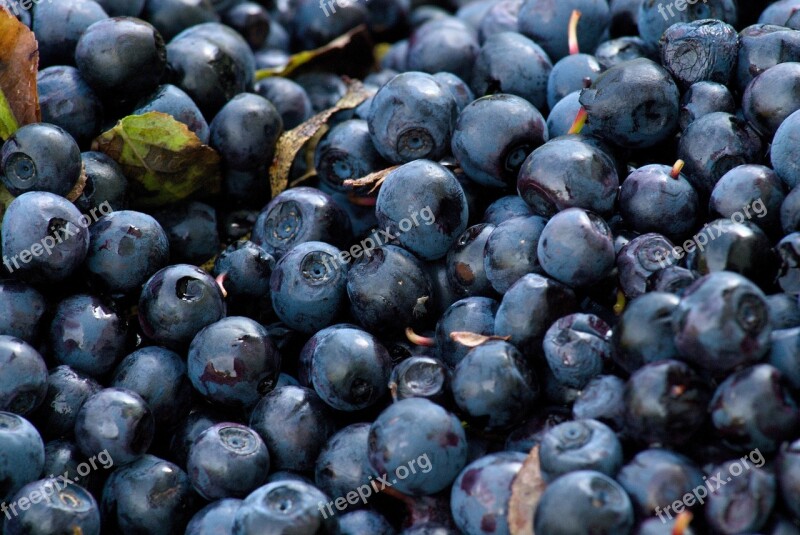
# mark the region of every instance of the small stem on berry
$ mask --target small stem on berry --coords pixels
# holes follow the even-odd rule
[[[670,174],[670,176],[674,179],[678,179],[683,168],[685,164],[685,162],[684,161],[679,159],[674,165]]]
[[[582,13],[578,10],[573,10],[570,19],[568,29],[569,55],[574,55],[579,53],[579,46],[577,34],[577,27]]]
[[[672,535],[684,535],[686,530],[693,518],[693,514],[689,511],[684,511],[677,515],[675,522],[673,526]]]
[[[568,134],[579,134],[582,130],[585,125],[588,115],[588,114],[585,108],[581,107],[581,108],[577,114],[575,119],[571,127],[568,132]]]
[[[218,286],[219,287],[224,298],[227,297],[228,293],[224,286],[224,282],[226,277],[227,277],[227,272],[223,272],[216,277],[215,280]]]
[[[434,339],[430,337],[426,337],[415,333],[411,327],[407,327],[405,330],[406,338],[412,343],[419,346],[429,347],[433,347],[437,344]]]

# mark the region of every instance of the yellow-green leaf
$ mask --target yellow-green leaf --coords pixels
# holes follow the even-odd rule
[[[151,208],[163,206],[185,198],[202,189],[213,193],[220,190],[221,178],[220,157],[216,151],[201,142],[197,136],[184,125],[169,115],[157,112],[149,112],[141,115],[128,116],[119,121],[116,126],[102,134],[93,142],[92,149],[103,152],[120,164],[125,174],[133,183],[133,205],[142,208]]]
[[[1,88],[0,90],[0,139],[7,139],[20,127]]]

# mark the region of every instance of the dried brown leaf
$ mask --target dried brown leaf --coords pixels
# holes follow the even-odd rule
[[[476,347],[486,342],[495,340],[506,341],[510,340],[510,335],[503,336],[495,335],[484,335],[476,333],[464,331],[455,331],[450,334],[451,341],[452,340],[467,347]]]
[[[7,106],[6,111],[0,110],[0,117],[6,117],[2,120],[6,127],[0,127],[5,137],[17,127],[41,121],[37,87],[37,77],[39,56],[37,43],[33,32],[5,8],[0,6],[0,92],[3,96],[4,103],[0,104],[0,108]]]
[[[542,477],[540,469],[539,446],[537,445],[532,448],[512,483],[511,495],[508,506],[508,524],[511,535],[534,535],[533,521],[536,509],[546,485]]]

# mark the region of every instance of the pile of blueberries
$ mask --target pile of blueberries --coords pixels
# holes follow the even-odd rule
[[[526,533],[515,522],[527,519],[537,535],[799,535],[800,525],[800,0],[438,0],[40,0],[28,10],[11,7],[39,41],[38,97],[44,122],[24,125],[0,145],[0,180],[13,198],[2,213],[0,318],[0,533],[7,535],[496,535]],[[222,157],[222,191],[200,191],[177,203],[151,207],[152,194],[92,141],[123,118],[149,112],[170,114]],[[263,76],[263,69],[279,69],[297,52],[315,49],[360,26],[379,52],[362,81],[368,97],[357,107],[335,112],[324,135],[293,156],[289,188],[272,196],[269,175],[280,137],[341,100],[352,83],[323,55],[287,76]],[[167,152],[150,160],[171,169]],[[84,172],[81,195],[70,195]]]

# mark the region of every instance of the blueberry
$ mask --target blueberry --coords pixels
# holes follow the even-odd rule
[[[733,218],[735,213],[744,211],[750,220],[767,232],[773,233],[780,229],[780,208],[785,198],[784,189],[782,182],[773,170],[765,166],[749,164],[736,167],[727,172],[715,185],[710,198],[709,211],[722,217]],[[748,213],[752,209],[754,214]]]
[[[295,46],[298,50],[311,50],[325,45],[337,37],[362,24],[366,23],[368,19],[368,13],[364,4],[356,3],[328,4],[327,2],[322,6],[317,2],[304,1],[298,3],[297,12],[292,21],[292,35]]]
[[[448,88],[455,99],[459,113],[469,104],[475,100],[474,94],[466,82],[469,78],[463,79],[449,72],[439,72],[432,75],[439,83]]]
[[[45,439],[67,437],[72,435],[78,411],[86,399],[100,391],[102,387],[97,381],[74,370],[68,366],[62,365],[51,370],[47,378],[46,394],[40,407],[31,416],[31,420],[36,423]]]
[[[468,297],[455,302],[446,309],[437,323],[435,336],[436,342],[436,354],[451,368],[455,367],[465,356],[469,352],[470,348],[455,341],[450,337],[451,333],[463,331],[486,335],[494,335],[495,316],[498,304],[495,300],[485,297]]]
[[[706,81],[727,84],[732,76],[738,57],[739,40],[736,30],[729,24],[721,20],[704,19],[691,22],[678,22],[666,29],[660,39],[661,63],[684,89],[697,82]]]
[[[583,16],[578,25],[577,34],[580,48],[584,50],[594,50],[600,42],[610,22],[610,15],[608,3],[597,0],[571,0],[559,3],[552,3],[546,0],[525,0],[519,12],[519,31],[538,43],[555,62],[569,54],[567,29],[572,10],[580,10]]]
[[[81,157],[86,177],[86,184],[80,196],[75,200],[75,204],[82,212],[88,212],[90,216],[98,217],[94,214],[100,213],[106,215],[103,210],[108,206],[112,210],[124,210],[128,203],[128,182],[121,168],[117,163],[104,153],[90,151],[82,153]]]
[[[233,28],[245,38],[250,46],[255,50],[262,46],[265,42],[270,32],[270,18],[269,13],[265,7],[253,2],[242,2],[234,5],[227,10],[223,12],[223,22]]]
[[[537,534],[548,535],[595,535],[628,534],[634,525],[634,515],[630,499],[621,486],[607,475],[591,470],[581,470],[565,474],[548,485],[543,493],[534,513],[534,529]]]
[[[777,478],[778,490],[782,499],[782,503],[786,505],[795,518],[800,516],[800,509],[798,499],[800,495],[800,441],[795,440],[790,442],[785,442],[781,447],[776,459],[775,470]]]
[[[169,242],[166,234],[158,222],[148,214],[132,211],[118,211],[102,217],[90,227],[90,244],[86,259],[86,265],[89,272],[104,288],[118,294],[128,293],[139,289],[145,281],[157,271],[167,265],[169,258]]]
[[[9,280],[0,280],[0,334],[17,337],[30,344],[35,344],[38,339],[47,307],[47,302],[44,296],[34,287],[20,281],[8,279]]]
[[[626,427],[632,437],[648,443],[671,444],[684,444],[697,432],[706,420],[705,410],[711,396],[703,380],[685,363],[674,360],[661,360],[646,364],[633,373],[626,384],[625,393],[625,417]]]
[[[564,422],[550,429],[544,433],[540,447],[540,464],[543,477],[550,482],[567,473],[582,470],[594,470],[613,478],[622,465],[623,461],[622,445],[613,430],[601,422],[589,419]]]
[[[709,405],[709,410],[714,427],[725,444],[735,450],[743,452],[757,448],[765,453],[775,451],[782,441],[790,439],[794,436],[793,431],[800,422],[800,413],[794,400],[791,396],[781,373],[773,366],[766,364],[758,364],[730,375],[719,385]]]
[[[163,209],[153,212],[152,216],[156,219],[166,233],[169,240],[170,258],[172,263],[185,263],[201,265],[210,259],[218,252],[219,246],[216,211],[212,206],[201,202],[191,201],[170,206],[168,209]]]
[[[321,399],[335,409],[343,411],[354,411],[364,409],[378,402],[387,392],[391,363],[391,357],[383,345],[370,334],[357,328],[344,327],[329,332],[323,337],[319,337],[315,342],[310,359],[309,374],[310,382]]]
[[[185,347],[201,329],[221,319],[225,314],[224,302],[219,288],[212,278],[198,267],[182,264],[165,267],[156,273],[144,284],[139,301],[138,318],[143,332],[155,342],[171,347]]]
[[[284,129],[289,130],[298,126],[312,116],[313,112],[311,102],[304,88],[289,78],[271,77],[260,81],[255,86],[255,92],[270,101],[281,115]]]
[[[152,25],[142,20],[130,17],[115,17],[96,22],[87,28],[78,41],[75,52],[75,62],[82,76],[93,89],[102,95],[119,99],[123,96],[133,98],[148,93],[156,88],[164,72],[167,61],[166,47],[163,38]]]
[[[787,234],[800,231],[800,187],[795,187],[789,192],[781,206],[780,214],[782,231]]]
[[[374,511],[367,510],[349,512],[339,517],[339,529],[341,535],[359,535],[363,533],[369,533],[373,535],[395,535],[396,531],[383,516]]]
[[[455,416],[429,400],[418,398],[409,398],[395,403],[383,411],[371,425],[369,433],[369,460],[372,467],[378,474],[386,474],[394,488],[406,494],[417,495],[429,495],[447,488],[466,464],[467,456],[467,444],[463,428]],[[416,460],[417,470],[412,473],[411,462]]]
[[[489,237],[495,228],[492,224],[482,223],[468,228],[459,237],[450,249],[447,255],[447,270],[448,280],[459,296],[492,295],[492,289],[484,267],[484,250]]]
[[[451,387],[456,404],[477,426],[489,429],[505,429],[523,420],[529,408],[539,395],[539,381],[530,365],[516,348],[507,342],[499,341],[489,341],[469,351],[454,369]]]
[[[155,425],[152,413],[144,400],[136,393],[128,390],[116,388],[106,388],[90,396],[80,408],[75,423],[75,433],[76,441],[82,453],[88,458],[104,450],[118,465],[130,463],[142,457],[149,447],[153,438]]]
[[[794,188],[800,181],[800,167],[796,162],[796,141],[800,136],[800,113],[794,112],[785,119],[778,128],[773,139],[770,152],[772,167],[788,189]]]
[[[95,296],[78,294],[61,301],[57,307],[50,328],[50,341],[54,357],[60,364],[67,364],[77,371],[96,377],[101,376],[111,371],[126,353],[127,345],[128,327],[126,320],[118,315],[112,306]]]
[[[629,35],[605,41],[599,44],[595,50],[594,55],[600,64],[606,69],[612,67],[629,60],[640,58],[656,59],[657,53],[657,46],[653,43],[647,42],[634,33]],[[615,0],[613,7],[623,0]],[[638,4],[641,0],[632,0]]]
[[[480,48],[476,33],[468,26],[456,18],[444,18],[427,22],[414,30],[409,39],[409,44],[407,60],[407,70],[424,72],[432,74],[440,72],[450,72],[465,80],[469,80],[471,75],[474,62]]]
[[[391,171],[386,177],[377,198],[376,215],[382,230],[380,238],[396,238],[402,246],[425,260],[434,260],[442,257],[467,227],[468,209],[464,191],[457,179],[449,170],[437,163],[427,160],[416,160]]]
[[[783,26],[764,24],[755,24],[743,29],[740,33],[740,40],[739,57],[737,67],[737,78],[739,90],[743,91],[751,80],[769,68],[783,62],[794,62],[800,60],[800,36],[794,31]]]
[[[238,421],[225,412],[213,409],[208,405],[202,405],[194,408],[186,417],[185,416],[173,431],[169,449],[171,459],[175,460],[179,465],[185,468],[190,446],[199,435],[207,429],[218,423],[235,421]]]
[[[800,294],[800,233],[794,232],[785,236],[776,246],[776,250],[781,259],[781,268],[778,277],[778,282],[784,291],[793,295]]]
[[[389,381],[389,387],[394,401],[415,397],[426,398],[442,405],[448,398],[450,389],[451,373],[447,366],[439,359],[423,356],[411,356],[397,364],[392,370]]]
[[[186,473],[173,463],[151,455],[145,455],[137,460],[114,471],[104,485],[101,505],[105,527],[113,531],[122,532],[146,532],[154,535],[179,533],[184,530],[187,523],[195,511],[197,499],[193,491]]]
[[[365,120],[354,119],[340,122],[325,135],[317,146],[315,153],[315,168],[320,179],[337,191],[351,191],[341,184],[344,180],[361,178],[388,166],[375,148],[370,137],[368,124]]]
[[[233,316],[218,321],[207,326],[198,332],[189,346],[188,361],[188,375],[194,387],[210,401],[234,407],[252,407],[265,394],[273,388],[280,368],[281,358],[266,329],[252,319]]]
[[[509,434],[505,443],[505,449],[509,451],[516,451],[528,454],[532,448],[540,443],[545,433],[550,429],[559,424],[570,420],[570,414],[568,410],[560,406],[545,406],[537,408],[531,418],[518,426]]]
[[[225,498],[242,498],[264,483],[269,469],[269,455],[266,445],[257,433],[244,425],[232,423],[221,423],[208,428],[195,439],[190,447],[187,463],[187,472],[192,485],[197,492],[207,500],[213,500]]]
[[[487,38],[483,44],[476,59],[470,84],[475,95],[479,97],[496,93],[505,93],[521,97],[540,110],[546,108],[547,85],[552,66],[551,59],[540,45],[517,32],[507,31],[495,34]]]
[[[768,69],[751,81],[745,90],[742,100],[742,110],[745,117],[758,132],[766,138],[772,137],[785,119],[795,111],[800,109],[800,63],[794,62],[785,62]]]
[[[45,455],[43,442],[40,435],[34,426],[27,420],[16,414],[5,412],[0,412],[0,483],[0,500],[5,502],[13,496],[23,486],[33,481],[40,476],[44,463]]]
[[[368,257],[365,252],[351,267],[347,274],[347,291],[351,304],[352,312],[362,325],[370,330],[381,332],[401,331],[417,320],[425,316],[427,312],[426,303],[432,295],[431,283],[419,260],[402,248],[390,244],[372,250]]]
[[[573,287],[585,287],[597,283],[610,274],[614,264],[614,249],[611,232],[606,222],[600,217],[592,212],[578,208],[570,208],[557,214],[550,219],[541,234],[538,245],[537,254],[542,267],[547,274],[563,283]]]
[[[171,429],[182,419],[188,415],[191,404],[192,386],[187,376],[186,365],[179,355],[162,347],[152,346],[139,349],[124,358],[117,367],[110,384],[111,386],[130,390],[140,395],[145,401],[152,412],[158,428]]]
[[[417,159],[438,159],[446,155],[450,147],[451,137],[458,113],[456,102],[450,90],[428,74],[419,72],[408,72],[398,75],[380,89],[374,98],[368,116],[369,131],[376,149],[388,161],[397,164],[405,163]]]
[[[235,515],[243,501],[235,498],[227,498],[212,502],[196,513],[192,518],[186,527],[185,535],[212,535],[215,533],[232,533]]]
[[[581,391],[572,408],[572,414],[575,419],[593,419],[604,423],[619,433],[623,428],[625,407],[624,402],[624,392],[625,382],[617,376],[611,375],[598,375],[589,381]]]
[[[313,188],[306,187],[290,188],[276,196],[260,213],[253,229],[252,241],[263,248],[278,260],[291,248],[300,243],[311,241],[322,241],[338,247],[344,247],[349,243],[350,231],[349,219],[346,213],[329,195]]]
[[[68,66],[54,66],[40,70],[37,76],[37,87],[43,122],[59,126],[72,136],[79,144],[84,144],[100,132],[103,110],[103,105],[76,68]],[[65,147],[53,147],[63,151]]]
[[[718,374],[723,374],[741,365],[757,362],[769,349],[770,324],[767,305],[763,292],[751,282],[738,274],[727,272],[716,272],[701,278],[688,288],[673,314],[676,347],[687,362]]]
[[[234,243],[218,254],[214,264],[213,275],[217,277],[223,277],[223,284],[232,298],[262,298],[268,296],[270,290],[269,283],[272,272],[275,266],[275,259],[262,248],[249,240]]]
[[[233,98],[217,113],[210,125],[210,145],[221,154],[223,162],[229,169],[248,170],[260,168],[272,163],[274,148],[283,129],[282,118],[274,106],[266,98],[250,93],[242,93]]]
[[[8,535],[45,535],[79,533],[86,535],[100,535],[100,510],[93,496],[85,488],[73,483],[70,487],[59,488],[60,482],[53,478],[36,480],[22,487],[13,499],[13,503],[20,505],[20,500],[28,501],[26,509],[20,508],[19,514],[7,516],[3,525],[4,532]],[[33,496],[39,495],[39,500],[34,501]]]
[[[721,532],[745,532],[761,530],[765,525],[775,504],[777,491],[775,474],[744,464],[746,470],[738,476],[730,478],[724,485],[709,495],[705,508],[705,517],[711,527]],[[734,465],[741,472],[742,463],[746,463],[746,459],[728,461],[711,469],[712,474],[727,473],[734,474]],[[729,515],[732,507],[740,512],[736,515]]]
[[[518,31],[518,14],[523,2],[522,0],[502,0],[498,2],[489,2],[481,16],[476,16],[476,20],[472,25],[478,28],[481,43],[494,34],[506,31]],[[461,18],[466,16],[467,9],[470,4],[466,4],[460,11],[464,11],[466,13],[461,13]],[[486,2],[475,2],[475,4],[486,4]],[[476,7],[476,12],[480,9]]]
[[[366,423],[359,423],[348,426],[331,436],[317,458],[315,469],[315,482],[317,487],[325,493],[331,496],[344,496],[349,492],[363,485],[369,485],[372,472],[368,459],[368,437],[370,425]],[[366,504],[358,502],[354,506],[361,506]]]
[[[143,114],[151,112],[160,112],[170,115],[176,120],[186,125],[190,131],[194,132],[202,143],[208,144],[210,132],[208,123],[195,103],[187,93],[175,85],[169,84],[163,84],[151,93],[140,100],[133,114]]]
[[[453,154],[470,179],[482,185],[502,188],[514,184],[519,170],[529,153],[546,142],[548,138],[547,126],[540,112],[523,98],[508,94],[495,94],[475,100],[464,108],[458,117],[451,143]]]
[[[648,233],[633,238],[628,244],[621,248],[617,255],[616,264],[619,274],[619,281],[624,293],[628,298],[632,299],[644,294],[647,290],[647,282],[652,275],[667,265],[665,261],[673,251],[674,247],[670,241],[660,234]]]
[[[680,127],[683,131],[695,120],[710,113],[721,112],[733,114],[736,108],[734,99],[727,86],[714,82],[703,81],[692,84],[684,93],[681,99],[680,120]]]
[[[602,372],[604,365],[611,357],[612,348],[609,340],[610,328],[603,320],[591,314],[576,313],[565,316],[556,321],[545,333],[543,347],[546,362],[558,382],[570,387],[581,388],[592,378]]]
[[[515,452],[499,452],[482,457],[466,466],[455,481],[450,494],[451,511],[456,524],[463,533],[478,534],[494,533],[507,535],[509,531],[507,502],[511,496],[511,486],[525,459],[523,454]]]
[[[554,139],[568,134],[572,127],[576,118],[582,107],[579,100],[581,91],[579,90],[568,94],[558,101],[551,109],[547,117],[547,127],[550,138]]]
[[[35,28],[39,52],[40,66],[45,67],[53,65],[74,65],[74,54],[79,39],[87,29],[94,23],[108,18],[108,15],[100,4],[92,0],[73,0],[68,2],[48,2],[43,5],[36,4],[34,8],[31,23]]]
[[[675,359],[681,357],[675,345],[672,327],[672,317],[680,301],[679,297],[671,293],[660,291],[651,291],[634,299],[630,302],[613,328],[612,343],[614,347],[613,360],[627,372],[632,373],[646,364],[666,359]]]
[[[339,75],[329,72],[309,72],[298,76],[294,79],[304,90],[308,96],[312,105],[313,112],[318,113],[335,106],[338,101],[347,93],[347,86]]]
[[[540,236],[546,224],[546,220],[538,215],[529,217],[515,217],[501,223],[492,231],[487,240],[484,250],[484,266],[487,278],[495,291],[502,293],[508,290],[515,282],[528,273],[543,273],[542,269],[537,256],[537,248]]]
[[[711,0],[700,3],[690,4],[682,10],[672,11],[679,6],[672,4],[660,4],[654,1],[646,0],[640,4],[637,22],[638,31],[642,38],[652,43],[658,43],[664,32],[675,23],[684,23],[706,19],[715,19],[732,24],[737,22],[737,3],[731,0]]]
[[[588,113],[587,128],[609,142],[624,148],[649,148],[665,140],[675,131],[678,125],[679,103],[679,90],[668,71],[649,59],[639,58],[613,66],[599,76],[590,88],[581,92],[580,101]],[[623,94],[627,98],[618,98]]]
[[[552,109],[558,102],[571,93],[581,90],[594,81],[604,69],[593,55],[574,53],[558,60],[553,67],[548,80],[547,93],[547,99],[548,107]]]
[[[575,207],[594,211],[601,215],[611,215],[619,186],[619,178],[612,158],[594,144],[578,137],[567,136],[552,140],[532,152],[521,166],[517,181],[517,189],[520,195],[534,210],[535,214],[547,217],[554,216],[557,211]]]
[[[800,326],[800,303],[794,294],[784,293],[779,293],[773,295],[767,296],[767,301],[770,311],[770,317],[775,330],[792,328]]]
[[[78,145],[70,134],[59,126],[41,123],[24,126],[10,136],[0,150],[0,180],[12,195],[19,196],[26,192],[42,191],[64,196],[73,188],[81,174],[81,157]]]
[[[256,535],[264,532],[265,526],[269,526],[269,530],[277,535],[289,535],[295,533],[338,533],[338,520],[333,513],[326,514],[321,507],[328,502],[329,498],[313,485],[299,481],[275,481],[258,488],[245,498],[235,515],[232,535]],[[314,2],[313,7],[319,8]]]
[[[700,276],[697,272],[675,265],[671,265],[657,271],[649,276],[647,282],[647,292],[654,291],[671,293],[676,295],[681,296],[690,285]]]
[[[295,386],[284,386],[275,389],[262,398],[252,411],[250,418],[250,427],[259,433],[269,449],[271,465],[278,470],[312,471],[319,453],[335,430],[330,410],[312,389]]]
[[[157,28],[165,40],[171,39],[190,26],[210,22],[219,22],[219,17],[215,12],[211,3],[197,3],[191,0],[146,0],[143,14],[144,18]]]

